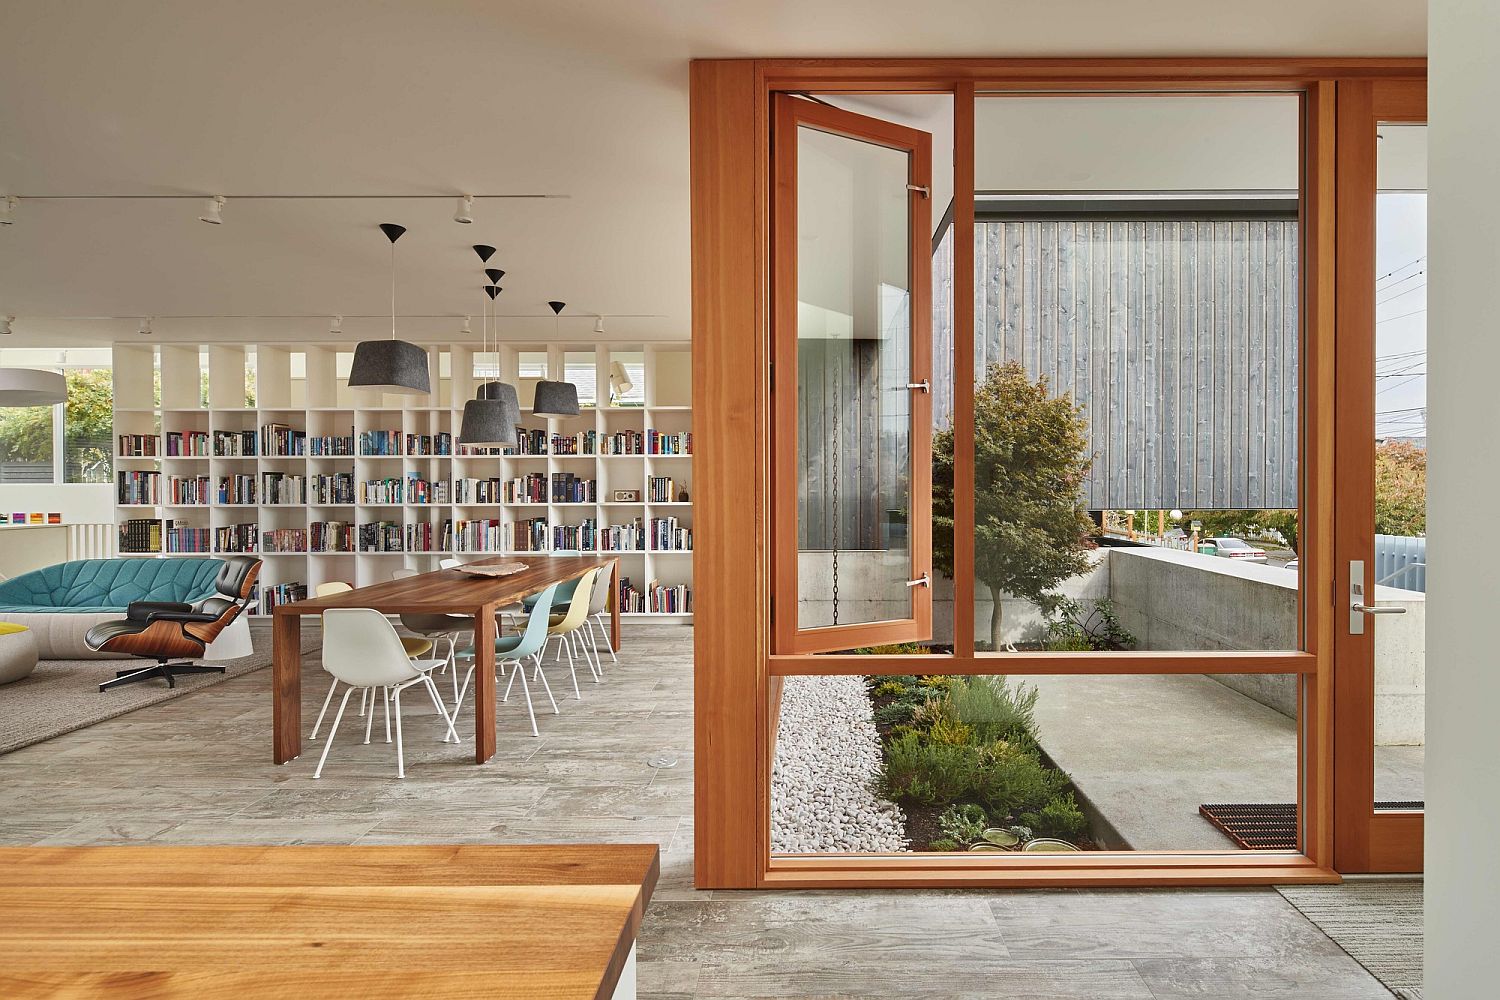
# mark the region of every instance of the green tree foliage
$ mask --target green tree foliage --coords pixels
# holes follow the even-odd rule
[[[68,395],[65,407],[66,480],[70,482],[109,482],[111,477],[111,457],[113,446],[112,410],[112,372],[110,368],[68,369],[65,374]],[[46,462],[52,459],[53,431],[53,409],[49,406],[0,409],[0,459],[29,462]]]
[[[1049,614],[1059,599],[1055,591],[1061,581],[1085,571],[1094,528],[1079,500],[1091,463],[1087,448],[1087,423],[1069,396],[1050,397],[1045,379],[1032,383],[1022,365],[1011,362],[992,365],[975,391],[975,575],[988,587],[993,602],[990,625],[991,648],[1002,648],[1002,597],[1007,594],[1029,600]],[[950,429],[933,436],[934,557],[937,568],[953,576],[953,519],[954,435]]]
[[[1202,522],[1200,537],[1232,536],[1237,537],[1255,537],[1272,531],[1279,532],[1290,549],[1296,553],[1299,544],[1297,510],[1293,509],[1267,509],[1263,510],[1201,510],[1189,511],[1184,514],[1183,525],[1195,520]]]
[[[1413,536],[1426,534],[1426,454],[1424,450],[1408,442],[1386,440],[1377,446],[1375,456],[1375,532],[1382,534]]]

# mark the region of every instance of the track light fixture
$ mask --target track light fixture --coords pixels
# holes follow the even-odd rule
[[[453,221],[462,224],[473,224],[473,195],[463,195],[458,199]]]
[[[460,333],[466,336],[471,335],[471,322],[470,317],[465,316],[462,321],[460,328]]]
[[[342,329],[343,315],[336,315],[331,318],[329,332],[334,335],[341,335]]]
[[[152,325],[152,321],[150,317],[143,317],[140,322],[138,333],[143,336],[149,336],[153,334]]]
[[[604,320],[601,314],[596,318],[593,330],[596,334],[605,334]]]
[[[12,332],[12,327],[11,325],[15,318],[14,316],[0,316],[0,335],[10,335]]]
[[[13,196],[8,196],[0,200],[0,224],[6,225],[10,225],[14,223],[14,211],[18,203],[18,199]]]
[[[206,200],[203,213],[197,218],[202,222],[214,225],[219,225],[223,224],[222,212],[226,199],[222,196],[215,196]]]

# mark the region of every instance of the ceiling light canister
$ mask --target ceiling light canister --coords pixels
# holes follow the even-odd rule
[[[222,212],[226,199],[222,196],[215,196],[206,200],[203,213],[198,217],[199,221],[217,226],[223,224]]]
[[[462,224],[472,224],[474,220],[473,215],[473,196],[465,194],[458,199],[453,221]]]

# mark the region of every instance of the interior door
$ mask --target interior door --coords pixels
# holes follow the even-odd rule
[[[1340,82],[1337,94],[1338,245],[1337,286],[1335,585],[1338,606],[1335,646],[1335,867],[1341,872],[1414,872],[1422,869],[1425,639],[1426,100],[1423,82]]]
[[[925,640],[932,634],[930,304],[931,134],[795,96],[779,94],[773,108],[772,304],[774,516],[773,634],[777,653],[824,652],[880,643]]]

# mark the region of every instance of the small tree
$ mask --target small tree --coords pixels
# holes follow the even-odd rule
[[[1426,455],[1424,450],[1412,443],[1400,441],[1384,441],[1377,445],[1375,456],[1375,527],[1378,534],[1413,536],[1425,534],[1426,510]]]
[[[1061,599],[1054,591],[1063,580],[1087,570],[1093,524],[1079,501],[1090,466],[1086,421],[1068,396],[1050,398],[1046,379],[1032,383],[1021,364],[1009,362],[990,366],[975,392],[975,568],[977,578],[988,587],[992,600],[990,631],[992,649],[1002,648],[1002,601],[1005,594],[1032,601],[1048,615]],[[953,517],[954,437],[950,429],[933,436],[934,557],[937,568],[952,577],[955,539]]]

